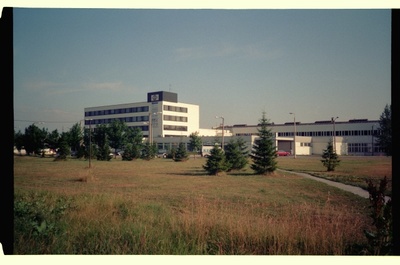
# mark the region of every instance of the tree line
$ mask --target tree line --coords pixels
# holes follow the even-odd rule
[[[50,132],[45,128],[41,129],[34,124],[27,127],[24,133],[20,131],[14,133],[14,144],[17,150],[25,149],[28,155],[44,155],[44,149],[57,150],[57,159],[65,159],[72,154],[78,158],[87,158],[90,156],[99,160],[109,160],[112,158],[111,154],[111,149],[118,150],[125,150],[123,159],[130,160],[155,153],[155,148],[152,144],[147,146],[143,144],[143,134],[140,128],[128,127],[123,121],[115,120],[107,125],[99,125],[94,129],[84,128],[78,123],[74,124],[69,131],[60,133],[56,130]],[[149,149],[143,152],[145,148]]]
[[[122,150],[122,159],[129,161],[139,158],[149,160],[154,158],[157,154],[157,148],[156,143],[143,142],[143,134],[140,128],[128,127],[125,122],[116,119],[108,125],[98,125],[93,131],[88,128],[83,129],[79,123],[74,124],[69,131],[60,133],[56,130],[49,132],[46,128],[40,129],[34,123],[26,128],[24,133],[14,131],[14,144],[18,151],[24,148],[28,155],[44,154],[43,149],[48,148],[54,150],[58,150],[57,159],[65,159],[72,153],[78,158],[96,158],[100,160],[108,160],[112,159],[111,150]],[[242,169],[248,164],[249,156],[252,161],[251,168],[258,174],[266,174],[273,173],[276,169],[276,149],[271,131],[268,127],[269,122],[264,112],[260,120],[258,132],[259,136],[255,141],[250,152],[247,152],[244,139],[231,140],[222,148],[216,143],[210,153],[211,155],[203,167],[209,174],[216,175],[222,172]],[[391,105],[386,105],[380,117],[380,133],[377,137],[377,142],[389,157],[392,153]],[[333,171],[340,161],[332,146],[332,142],[329,142],[321,160],[328,171]],[[173,148],[169,151],[168,156],[176,161],[184,161],[188,159],[188,155],[185,144],[180,143],[177,149]],[[201,149],[202,143],[198,133],[194,132],[190,135],[189,148],[194,154]]]

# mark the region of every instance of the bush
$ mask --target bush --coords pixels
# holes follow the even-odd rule
[[[380,181],[379,189],[371,180],[367,180],[369,196],[371,212],[370,216],[373,220],[372,224],[376,227],[374,232],[365,230],[364,233],[368,240],[369,244],[368,253],[374,255],[386,255],[391,254],[393,245],[393,229],[392,206],[392,202],[390,198],[386,203],[385,194],[388,182],[386,176]]]
[[[18,245],[19,241],[26,242],[31,242],[35,247],[30,246],[39,254],[45,253],[47,245],[52,244],[54,239],[55,238],[64,232],[65,228],[61,221],[62,217],[67,209],[71,208],[71,202],[63,197],[54,197],[45,192],[39,193],[32,192],[22,195],[14,196],[14,240],[16,245]]]

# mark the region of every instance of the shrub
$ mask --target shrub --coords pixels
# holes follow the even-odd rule
[[[386,176],[380,181],[379,187],[375,186],[372,180],[367,180],[371,213],[370,215],[373,220],[373,225],[376,227],[374,232],[365,230],[364,232],[369,242],[369,246],[368,250],[369,254],[377,255],[386,254],[391,254],[393,245],[393,230],[392,207],[392,202],[390,198],[386,203],[385,197],[385,193],[387,186],[388,182]]]

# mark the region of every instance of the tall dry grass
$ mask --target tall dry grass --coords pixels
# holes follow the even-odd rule
[[[334,255],[359,254],[366,242],[362,229],[370,226],[367,200],[320,183],[289,174],[277,174],[269,177],[252,175],[245,171],[219,177],[206,176],[200,167],[205,160],[198,159],[180,163],[165,160],[125,162],[121,161],[103,162],[96,161],[90,170],[85,161],[71,161],[56,163],[46,160],[29,158],[15,161],[15,188],[17,201],[22,213],[27,209],[31,212],[28,221],[33,222],[37,210],[44,220],[48,220],[48,228],[40,230],[27,226],[16,227],[16,241],[14,249],[17,254],[111,254],[232,255]],[[58,204],[54,203],[57,198],[62,198]],[[55,212],[63,213],[55,218]]]

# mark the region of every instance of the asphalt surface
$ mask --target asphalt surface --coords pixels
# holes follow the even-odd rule
[[[352,193],[364,198],[369,198],[369,193],[365,190],[361,188],[350,185],[348,185],[341,183],[321,178],[315,177],[311,175],[310,174],[297,172],[278,169],[279,171],[289,173],[295,174],[300,176],[318,181],[322,182],[327,184]],[[391,198],[387,196],[385,198],[386,202],[387,201]]]

